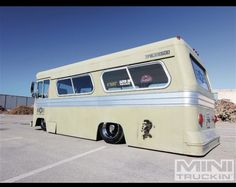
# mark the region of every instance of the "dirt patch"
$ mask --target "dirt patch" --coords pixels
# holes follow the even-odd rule
[[[14,108],[7,112],[8,114],[23,115],[32,115],[33,113],[33,107],[23,106],[19,106],[15,108]]]
[[[6,109],[0,105],[0,111],[5,111]]]
[[[0,105],[0,114],[8,113],[7,112],[7,110],[3,107]]]
[[[229,102],[231,101],[226,99],[222,99],[217,101],[216,100],[215,107],[215,113],[218,119],[219,120],[221,121],[236,122],[236,104],[232,102]]]

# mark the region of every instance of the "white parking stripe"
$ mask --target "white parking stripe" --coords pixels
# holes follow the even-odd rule
[[[220,137],[225,138],[236,138],[236,136],[234,135],[230,136],[230,135],[225,136],[227,135],[220,135]]]
[[[33,170],[27,173],[23,174],[20,175],[6,180],[5,181],[1,181],[1,182],[6,183],[16,182],[17,181],[30,176],[44,171],[60,165],[74,160],[82,157],[92,153],[96,152],[105,148],[105,146],[102,146],[102,147],[80,154],[77,155],[60,161],[50,165],[45,166],[41,168]]]
[[[8,141],[12,140],[16,140],[24,138],[22,137],[14,137],[10,138],[0,139],[0,142]]]

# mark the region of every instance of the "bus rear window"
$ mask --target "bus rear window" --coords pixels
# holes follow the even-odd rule
[[[195,60],[190,54],[191,61],[195,75],[197,81],[200,86],[207,90],[209,90],[209,85],[208,80],[206,74],[206,70],[196,61],[198,60]]]

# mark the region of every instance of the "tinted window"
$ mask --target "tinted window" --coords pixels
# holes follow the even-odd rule
[[[106,90],[110,91],[117,90],[121,90],[132,89],[133,87],[130,79],[126,70],[127,69],[122,69],[120,70],[116,70],[108,72],[105,72],[103,75],[103,80]]]
[[[136,88],[143,88],[160,87],[165,86],[168,82],[168,78],[161,64],[151,64],[149,65],[134,67],[129,68],[129,71],[133,80],[134,84]]]
[[[38,97],[42,97],[43,95],[43,83],[41,80],[39,83],[38,81],[37,87],[38,93]]]
[[[66,79],[62,80],[59,80],[57,83],[58,94],[60,95],[65,94],[73,94],[73,90],[72,86],[71,79]]]
[[[209,90],[208,81],[207,77],[206,76],[206,72],[204,68],[191,56],[192,65],[193,67],[196,79],[199,85],[207,90]]]
[[[79,77],[76,77],[71,80],[73,80],[73,84],[75,92],[76,93],[83,93],[92,92],[93,88],[92,82],[90,76],[83,76]]]
[[[50,81],[48,80],[44,80],[43,91],[43,96],[44,98],[48,98],[48,93],[49,85]]]

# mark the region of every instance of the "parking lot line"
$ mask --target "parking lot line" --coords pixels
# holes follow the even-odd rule
[[[23,137],[12,137],[10,138],[0,139],[0,142],[10,141],[13,140],[23,139]]]
[[[101,146],[103,147],[100,147],[96,149],[91,150],[84,153],[80,154],[74,156],[60,161],[53,164],[48,165],[41,168],[36,169],[31,171],[27,173],[25,173],[15,177],[2,181],[0,182],[4,183],[8,183],[15,182],[22,179],[30,176],[47,170],[60,165],[74,160],[85,156],[92,153],[99,151],[107,147],[105,146]]]
[[[222,135],[219,137],[224,138],[236,138],[236,136],[234,135]]]

